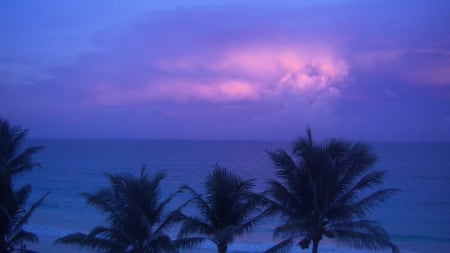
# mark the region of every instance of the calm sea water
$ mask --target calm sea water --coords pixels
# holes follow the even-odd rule
[[[33,194],[31,199],[35,200],[46,192],[51,191],[44,204],[35,213],[27,227],[42,237],[41,244],[35,247],[43,252],[61,252],[61,248],[50,246],[52,240],[69,232],[81,231],[86,232],[104,221],[102,214],[85,204],[84,200],[79,194],[83,192],[94,192],[100,187],[108,185],[104,173],[129,172],[139,175],[141,164],[146,164],[149,172],[165,169],[168,175],[163,182],[164,194],[173,193],[181,184],[188,184],[199,191],[203,190],[203,181],[216,162],[245,178],[257,178],[259,191],[264,189],[266,180],[274,176],[274,169],[265,151],[280,148],[289,149],[290,144],[286,142],[252,141],[211,141],[107,140],[36,140],[28,140],[27,145],[40,145],[45,148],[35,158],[42,166],[31,173],[19,179],[18,184],[29,183],[33,184]],[[369,143],[378,155],[379,160],[375,167],[389,172],[384,186],[399,188],[403,190],[371,214],[371,218],[378,219],[392,236],[394,242],[399,245],[402,252],[450,252],[450,142],[434,143],[392,142],[390,143]],[[269,221],[260,226],[252,233],[237,241],[230,249],[237,251],[260,252],[272,245],[271,230],[277,221]],[[321,252],[348,252],[345,248],[325,240],[321,245]],[[206,244],[200,247],[208,249],[214,246]],[[180,196],[176,201],[180,202],[185,199]]]

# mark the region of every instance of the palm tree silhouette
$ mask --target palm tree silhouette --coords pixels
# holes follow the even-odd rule
[[[381,184],[385,175],[385,171],[370,171],[377,158],[367,145],[360,143],[351,143],[332,139],[322,144],[315,144],[312,139],[311,129],[307,128],[307,138],[301,138],[294,143],[291,157],[286,151],[268,152],[276,168],[276,173],[280,180],[270,180],[268,189],[265,193],[268,197],[267,202],[269,209],[273,214],[279,214],[284,219],[284,223],[275,228],[273,236],[284,239],[279,243],[266,251],[271,253],[284,251],[295,243],[303,249],[308,248],[312,241],[312,253],[318,252],[318,246],[323,237],[333,238],[354,248],[362,248],[374,250],[390,248],[393,252],[398,252],[398,248],[392,243],[386,231],[375,221],[364,219],[370,210],[386,200],[398,190],[393,188],[378,190],[368,193],[373,187]]]
[[[261,202],[261,196],[251,191],[254,185],[254,179],[245,180],[233,174],[226,169],[215,164],[214,170],[208,176],[205,182],[206,194],[202,195],[198,193],[190,187],[185,185],[181,189],[190,193],[193,196],[191,200],[194,204],[198,212],[198,216],[185,216],[179,234],[179,238],[186,238],[186,236],[190,236],[198,242],[209,240],[215,244],[219,253],[223,253],[227,252],[228,245],[232,243],[235,238],[243,235],[251,230],[255,224],[265,217],[265,213],[260,211],[258,207]]]
[[[9,122],[0,118],[0,253],[7,253],[22,250],[22,252],[34,252],[27,249],[23,249],[24,244],[28,242],[38,242],[38,237],[34,234],[23,229],[23,225],[27,223],[28,220],[37,207],[41,204],[48,193],[42,197],[27,210],[25,208],[31,192],[31,185],[26,185],[14,190],[14,180],[17,176],[30,171],[40,165],[32,161],[33,157],[42,147],[27,147],[22,151],[21,147],[28,131],[19,126],[11,126]]]
[[[110,186],[102,188],[94,194],[86,193],[83,194],[89,204],[97,208],[106,214],[109,226],[97,226],[88,234],[78,233],[70,234],[56,240],[55,243],[73,244],[88,248],[95,251],[106,252],[124,252],[135,253],[178,252],[179,247],[189,247],[193,241],[185,240],[172,240],[168,233],[171,227],[178,222],[181,216],[180,211],[184,204],[175,210],[166,214],[165,209],[177,193],[172,194],[161,201],[160,185],[165,176],[165,172],[161,171],[156,173],[152,176],[148,176],[145,172],[145,167],[143,167],[140,176],[136,177],[129,174],[125,174],[107,175]]]

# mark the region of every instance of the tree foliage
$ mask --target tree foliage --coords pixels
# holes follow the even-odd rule
[[[174,197],[176,193],[172,194],[165,199],[161,199],[161,185],[162,181],[165,177],[165,172],[161,171],[150,176],[145,173],[145,166],[138,178],[129,174],[108,174],[109,186],[102,188],[95,193],[85,193],[83,194],[88,204],[93,206],[101,211],[106,215],[107,226],[96,226],[89,234],[79,233],[69,234],[55,241],[56,243],[73,244],[88,248],[94,251],[101,252],[124,252],[135,253],[178,252],[178,248],[183,247],[188,247],[193,243],[188,240],[172,240],[169,235],[169,231],[181,218],[181,209],[184,205],[171,212],[166,212],[167,206]]]
[[[22,145],[27,134],[27,130],[22,129],[20,126],[11,126],[7,120],[0,119],[0,253],[6,253],[19,251],[26,252],[34,252],[23,248],[24,243],[38,242],[38,237],[34,234],[23,229],[23,225],[27,223],[29,218],[35,210],[43,201],[47,194],[42,197],[27,210],[26,207],[31,191],[31,185],[25,185],[16,189],[14,182],[17,176],[30,171],[39,165],[33,161],[33,156],[42,148],[35,146],[22,149]]]
[[[372,171],[371,167],[375,164],[377,158],[367,145],[360,143],[352,143],[333,139],[319,144],[313,142],[311,131],[308,127],[306,138],[300,138],[294,143],[291,155],[283,150],[268,153],[276,169],[277,180],[270,180],[267,192],[267,203],[271,213],[278,214],[284,219],[284,223],[275,228],[274,236],[283,240],[266,252],[283,252],[295,244],[304,249],[308,248],[312,242],[312,252],[317,252],[319,242],[325,237],[332,238],[353,247],[375,250],[389,248],[394,252],[398,252],[397,248],[391,241],[386,231],[375,221],[365,219],[369,211],[385,201],[397,191],[397,189],[373,189],[382,183],[385,175],[385,171]]]
[[[191,202],[195,205],[197,212],[197,216],[185,216],[179,234],[180,239],[187,236],[192,236],[200,242],[208,240],[214,243],[217,247],[219,253],[223,253],[227,251],[228,245],[232,243],[236,237],[241,236],[250,231],[266,214],[258,208],[261,202],[261,196],[253,192],[254,183],[254,179],[245,180],[233,174],[223,167],[216,165],[214,169],[208,176],[205,182],[206,191],[204,195],[200,194],[189,186],[186,185],[181,188],[192,195]]]

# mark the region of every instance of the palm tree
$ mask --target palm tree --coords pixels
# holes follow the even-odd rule
[[[35,252],[25,248],[25,242],[38,243],[38,237],[34,234],[23,229],[23,225],[27,223],[33,212],[41,205],[48,193],[47,193],[36,202],[26,211],[25,206],[31,192],[31,185],[26,185],[11,193],[9,197],[8,203],[1,206],[2,212],[1,216],[5,223],[2,223],[2,229],[6,228],[7,232],[2,237],[2,245],[0,248],[0,253],[25,252]],[[6,217],[7,214],[10,217]]]
[[[241,236],[250,231],[258,221],[265,217],[265,213],[259,211],[258,207],[261,202],[261,197],[257,194],[253,193],[254,179],[245,180],[233,174],[223,167],[216,165],[213,170],[208,176],[205,183],[206,191],[206,195],[201,195],[189,186],[182,186],[182,190],[189,192],[192,196],[191,200],[195,205],[198,212],[198,216],[185,216],[179,234],[179,238],[190,236],[198,242],[209,240],[215,244],[219,253],[223,253],[227,252],[228,245],[231,244],[236,237]]]
[[[175,193],[162,200],[160,186],[162,181],[165,177],[165,172],[161,171],[156,173],[152,176],[148,176],[145,172],[145,167],[143,167],[140,176],[136,177],[129,174],[123,174],[107,175],[110,186],[102,188],[94,194],[88,193],[82,194],[86,199],[87,203],[97,208],[106,214],[109,226],[96,226],[89,234],[79,233],[70,234],[56,240],[55,243],[73,244],[89,248],[94,251],[101,252],[123,252],[135,253],[178,252],[177,247],[189,246],[189,241],[183,240],[177,241],[172,240],[168,234],[169,229],[178,222],[181,215],[180,211],[184,204],[174,211],[165,215],[165,209],[174,197]]]
[[[30,172],[33,168],[40,165],[33,162],[32,158],[42,147],[29,147],[22,150],[21,146],[27,134],[27,130],[23,130],[20,126],[10,126],[9,122],[0,118],[0,253],[18,252],[20,248],[23,252],[34,252],[23,248],[25,242],[37,242],[38,238],[36,235],[23,229],[23,225],[27,223],[28,220],[37,207],[42,203],[47,194],[42,197],[26,211],[25,207],[31,192],[31,186],[27,185],[23,186],[18,189],[14,189],[14,181],[15,177],[26,172]]]
[[[313,143],[311,130],[307,128],[307,138],[301,138],[293,144],[292,157],[285,151],[281,149],[275,152],[268,152],[276,168],[276,173],[280,180],[270,180],[268,189],[266,193],[268,197],[267,202],[271,212],[279,214],[284,219],[284,223],[275,228],[273,236],[284,239],[279,243],[265,252],[282,252],[291,247],[294,242],[303,249],[308,248],[312,241],[312,253],[318,252],[318,246],[323,237],[333,238],[355,248],[362,248],[374,250],[390,248],[393,252],[398,252],[398,248],[392,243],[386,231],[375,221],[365,219],[368,212],[398,191],[392,188],[373,191],[369,191],[374,187],[381,184],[385,175],[385,171],[370,171],[377,158],[367,145],[360,143],[351,143],[332,139],[322,144]]]
[[[21,152],[22,145],[29,130],[23,130],[21,126],[10,126],[9,122],[0,118],[0,173],[5,180],[11,184],[14,177],[25,172],[30,172],[34,168],[39,166],[39,164],[33,162],[32,158],[36,153],[42,149],[42,147],[36,146],[28,147]]]

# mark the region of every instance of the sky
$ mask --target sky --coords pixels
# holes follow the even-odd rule
[[[57,138],[238,139],[290,140],[304,134],[306,125],[319,137],[369,141],[450,141],[450,14],[450,0],[383,0],[211,1],[155,1],[147,0],[125,1],[96,0],[62,1],[55,0],[27,1],[3,0],[0,6],[0,117],[30,130],[30,137]]]

